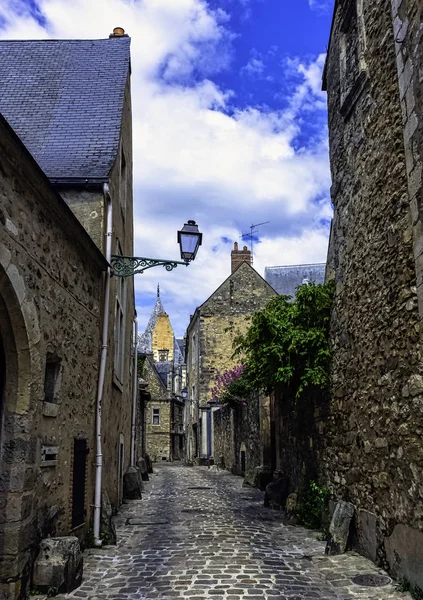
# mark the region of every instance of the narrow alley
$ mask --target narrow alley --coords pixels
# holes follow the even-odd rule
[[[300,600],[305,599],[348,600],[355,598],[394,600],[410,596],[397,592],[386,576],[382,576],[383,587],[370,587],[354,584],[351,579],[358,575],[379,576],[384,574],[365,558],[352,553],[331,557],[324,557],[325,543],[318,540],[317,534],[299,527],[283,526],[282,513],[263,508],[263,493],[256,489],[242,487],[242,479],[226,472],[202,467],[187,468],[179,465],[159,464],[145,487],[142,500],[132,501],[123,506],[117,519],[118,545],[89,550],[85,559],[83,584],[71,594],[58,598],[93,598],[97,600],[138,600],[186,598],[190,600],[231,598]]]

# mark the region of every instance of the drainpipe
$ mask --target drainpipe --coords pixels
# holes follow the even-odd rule
[[[135,467],[135,450],[136,428],[137,399],[138,387],[138,375],[137,371],[138,363],[138,324],[136,312],[135,311],[134,324],[135,335],[134,356],[133,385],[133,396],[132,417],[131,440],[131,462],[130,460],[131,467]]]
[[[102,445],[102,406],[106,366],[108,346],[109,317],[110,295],[110,283],[111,273],[109,265],[106,272],[104,297],[103,318],[102,340],[97,397],[96,441],[96,466],[95,489],[94,514],[94,542],[96,546],[100,547],[102,543],[100,536],[101,499],[102,483],[102,466],[103,462]],[[105,257],[110,266],[112,243],[112,204],[110,196],[108,184],[103,184],[103,190],[104,198],[107,206],[106,227],[106,253]]]

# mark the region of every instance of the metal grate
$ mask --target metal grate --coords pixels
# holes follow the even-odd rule
[[[352,582],[357,585],[365,587],[382,587],[390,584],[392,580],[388,576],[376,574],[361,574],[363,575],[358,575],[351,578]]]

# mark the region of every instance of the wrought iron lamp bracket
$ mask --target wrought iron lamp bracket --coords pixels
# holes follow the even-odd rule
[[[189,262],[161,259],[156,259],[144,257],[130,257],[118,255],[112,255],[110,263],[111,267],[112,275],[119,277],[127,277],[142,273],[146,270],[158,266],[163,266],[167,271],[171,271],[179,265],[183,265],[188,266]]]

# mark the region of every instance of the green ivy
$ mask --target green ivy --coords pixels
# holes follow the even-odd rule
[[[299,523],[304,526],[311,529],[321,530],[323,525],[323,516],[327,501],[329,497],[328,489],[320,487],[315,481],[310,481],[303,490],[300,495],[300,499],[296,507],[295,513]]]
[[[257,389],[268,392],[278,384],[284,384],[294,391],[297,397],[303,393],[306,387],[311,386],[322,389],[327,389],[329,382],[330,350],[329,345],[329,329],[331,310],[334,294],[334,283],[318,284],[312,282],[298,287],[294,301],[290,302],[290,296],[279,296],[271,300],[264,309],[255,314],[252,318],[251,325],[245,335],[236,336],[234,347],[235,351],[234,356],[240,358],[245,366],[245,370],[239,382],[244,390]]]

